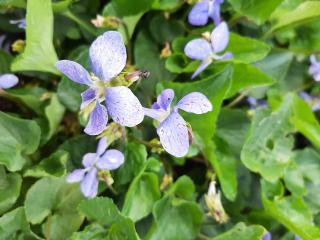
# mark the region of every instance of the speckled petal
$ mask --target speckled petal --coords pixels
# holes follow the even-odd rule
[[[198,26],[202,26],[206,24],[207,24],[209,16],[209,2],[208,0],[204,0],[195,4],[191,10],[188,16],[188,21],[191,25]]]
[[[208,56],[213,53],[212,48],[209,42],[204,39],[200,39],[200,38],[198,39],[194,39],[187,43],[184,49],[185,54],[190,58],[192,59],[199,60],[203,60]]]
[[[94,100],[95,100],[96,96],[96,93],[94,89],[90,88],[81,93],[82,102],[80,108],[81,109],[85,108],[87,106]]]
[[[116,31],[107,31],[102,35],[97,38],[92,44],[89,51],[91,64],[92,69],[95,75],[99,77],[101,80],[108,81],[120,73],[125,66],[126,62],[127,55],[126,54],[126,49],[122,37],[120,33]]]
[[[211,43],[213,48],[213,52],[216,53],[220,52],[224,50],[228,44],[229,40],[229,30],[227,25],[226,22],[222,22],[212,31],[211,36]]]
[[[85,197],[90,198],[92,198],[96,196],[98,191],[98,185],[97,172],[96,168],[92,168],[84,177],[82,181],[81,182],[80,187],[81,191]]]
[[[62,61],[58,61],[55,65],[57,69],[65,75],[71,80],[75,82],[80,84],[84,84],[89,85],[91,82],[89,74],[85,68],[84,68],[79,64],[73,61],[65,60],[60,60]]]
[[[164,149],[169,153],[176,157],[181,157],[185,156],[188,152],[189,146],[189,140],[188,131],[186,123],[182,117],[176,112],[172,112],[166,120],[165,120],[158,126],[157,131],[161,143]]]
[[[89,135],[97,135],[101,133],[105,128],[107,124],[108,120],[108,117],[106,108],[102,105],[100,103],[96,102],[96,105],[93,111],[91,112],[88,123],[87,124],[85,129],[84,130],[85,133]]]
[[[171,89],[164,89],[161,93],[157,98],[157,103],[162,109],[167,110],[169,108],[172,101],[174,97],[174,91]]]
[[[77,169],[71,172],[71,173],[67,175],[66,180],[69,184],[70,183],[80,182],[83,178],[86,172],[86,170],[84,169]]]
[[[142,107],[139,101],[129,88],[122,86],[112,87],[107,89],[106,98],[106,104],[108,113],[113,120],[115,122],[119,124],[124,126],[131,127],[135,126],[142,122],[144,116],[144,112]]]
[[[97,160],[99,156],[95,153],[88,153],[84,155],[82,159],[82,164],[84,167],[89,168],[93,166],[94,166],[96,160]]]
[[[18,77],[13,74],[2,74],[4,75],[0,75],[0,88],[5,89],[11,88],[12,87],[18,84],[19,81]]]
[[[191,112],[197,114],[202,114],[208,112],[212,110],[212,105],[211,103],[206,96],[199,92],[192,92],[183,97],[176,105],[176,109],[177,108],[181,109],[187,112]]]
[[[98,143],[97,150],[97,154],[100,156],[104,153],[107,147],[107,139],[106,137],[102,137],[99,141]]]
[[[107,150],[103,156],[97,161],[96,166],[101,169],[108,170],[112,170],[116,169],[122,165],[124,161],[124,157],[123,153],[117,150],[113,149],[109,150]]]

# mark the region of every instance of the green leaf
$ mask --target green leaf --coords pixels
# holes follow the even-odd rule
[[[26,31],[26,46],[23,53],[16,57],[13,62],[11,66],[12,71],[37,71],[48,72],[56,74],[60,74],[59,73],[54,66],[58,59],[52,42],[53,34],[53,15],[52,11],[51,0],[33,0],[27,2],[27,6],[26,23],[27,26]]]
[[[230,40],[228,45],[225,51],[229,51],[233,53],[233,58],[235,62],[250,63],[255,62],[261,60],[266,57],[269,52],[271,48],[269,45],[261,41],[251,38],[241,36],[235,33],[230,33]]]
[[[93,224],[87,225],[83,231],[73,233],[71,237],[70,236],[70,240],[104,240],[107,238],[105,237],[107,234],[107,230],[102,227],[101,225],[94,223]]]
[[[231,0],[229,1],[235,10],[244,15],[255,21],[257,24],[261,24],[267,20],[270,16],[277,6],[283,2],[283,0],[270,0],[266,1],[254,0],[247,1],[249,0]]]
[[[64,178],[51,178],[47,177],[39,180],[29,189],[26,195],[25,204],[27,220],[33,224],[38,224],[46,219],[45,223],[42,226],[43,233],[46,238],[55,239],[66,239],[82,225],[83,218],[77,211],[77,206],[83,198],[79,190],[79,186],[76,184],[68,184]]]
[[[16,201],[20,194],[20,190],[22,181],[22,179],[20,175],[16,173],[5,174],[3,167],[1,165],[0,170],[0,214],[2,214],[10,208]]]
[[[137,0],[133,2],[134,1],[128,0],[115,0],[113,1],[114,7],[119,14],[123,16],[131,15],[135,15],[139,13],[142,13],[150,9],[151,9],[154,0]]]
[[[262,200],[265,210],[267,214],[274,218],[303,239],[307,240],[311,240],[320,238],[320,231],[318,227],[314,226],[312,215],[309,209],[305,203],[302,198],[293,196],[283,196],[284,192],[278,190],[281,184],[278,182],[274,184],[270,183],[266,181],[262,180]]]
[[[37,149],[39,145],[40,137],[40,130],[39,126],[35,122],[35,121],[16,118],[6,114],[0,111],[0,163],[6,166],[9,171],[16,171],[21,170],[26,161],[26,159],[22,156],[34,153]]]
[[[262,226],[256,225],[247,226],[243,223],[238,223],[232,228],[228,231],[218,236],[210,239],[215,240],[232,240],[236,239],[247,240],[261,240],[264,235],[266,231]]]
[[[262,110],[255,113],[252,126],[241,153],[241,159],[245,166],[251,170],[251,171],[260,173],[262,177],[270,181],[275,181],[283,175],[285,169],[291,161],[292,157],[293,138],[289,135],[293,130],[292,126],[289,121],[292,115],[292,109],[293,95],[287,95],[283,100],[283,102],[279,110],[269,115],[266,115],[266,111]]]
[[[170,188],[166,194],[166,195],[173,194],[178,197],[187,200],[194,200],[195,186],[191,178],[187,176],[183,175],[184,176],[179,177]]]
[[[111,225],[108,231],[108,235],[107,239],[114,240],[120,240],[124,239],[129,240],[138,240],[140,239],[135,230],[135,226],[131,219],[127,218],[121,218],[121,219]]]
[[[295,96],[294,100],[293,111],[294,112],[293,116],[291,120],[296,129],[300,132],[312,142],[316,147],[320,148],[320,125],[309,105],[302,99],[296,96]]]
[[[25,211],[23,207],[18,207],[12,211],[5,214],[0,218],[0,238],[3,239],[16,239],[18,232],[29,232],[30,230],[29,225],[26,218]]]
[[[251,65],[247,64],[234,64],[233,67],[232,83],[230,88],[228,92],[228,97],[232,96],[238,92],[238,91],[243,89],[247,87],[268,86],[273,84],[276,81],[274,79],[259,69]]]
[[[139,220],[147,216],[152,210],[154,204],[160,197],[158,178],[156,174],[152,173],[145,172],[135,178],[132,182],[127,192],[122,210],[122,214],[131,218],[134,222]]]
[[[184,1],[182,0],[156,0],[153,5],[152,8],[158,10],[169,11],[177,9],[179,6],[183,5]]]
[[[63,176],[66,172],[66,165],[68,157],[68,153],[62,150],[58,150],[46,158],[41,160],[41,161],[38,165],[28,168],[24,174],[24,177],[35,177],[37,178],[51,176],[59,177]]]
[[[282,14],[280,16],[277,20],[276,18],[276,23],[272,26],[268,33],[276,32],[285,28],[291,27],[311,21],[318,19],[320,16],[320,2],[318,1],[304,1],[295,9]]]
[[[122,217],[116,205],[114,204],[112,199],[105,197],[97,197],[93,199],[91,199],[83,200],[78,207],[80,212],[86,216],[89,220],[93,221],[97,221],[99,224],[104,225],[110,225],[118,220]]]
[[[136,175],[138,175],[143,168],[147,160],[147,154],[146,147],[142,144],[134,142],[128,142],[125,149],[125,161],[123,165],[115,172],[115,184],[120,185],[125,184],[132,180]]]
[[[10,65],[12,60],[12,56],[3,50],[0,49],[0,63],[1,61],[0,69],[0,73],[5,73],[10,72]],[[1,2],[0,5],[1,7]]]

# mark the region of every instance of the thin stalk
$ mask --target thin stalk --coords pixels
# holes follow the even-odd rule
[[[252,89],[248,89],[244,91],[237,97],[225,107],[230,108],[232,107],[239,103],[243,98],[247,96],[247,95],[250,91]]]
[[[66,17],[76,22],[76,23],[82,27],[90,33],[95,36],[96,35],[96,31],[91,25],[84,21],[80,18],[78,17],[70,11],[69,10],[67,11],[61,13],[61,14]]]
[[[123,26],[125,35],[127,42],[127,46],[128,50],[127,48],[128,60],[128,64],[131,64],[133,59],[132,58],[132,51],[133,51],[131,42],[129,30],[127,24],[122,20],[120,20],[121,25]]]

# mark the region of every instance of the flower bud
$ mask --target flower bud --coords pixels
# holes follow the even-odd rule
[[[19,39],[15,41],[11,46],[13,52],[22,53],[24,51],[25,47],[25,41],[20,39]]]

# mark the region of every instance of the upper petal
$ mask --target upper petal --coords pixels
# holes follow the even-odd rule
[[[214,1],[210,4],[212,4],[212,9],[210,18],[211,17],[213,19],[214,23],[216,26],[220,24],[220,5],[219,1]]]
[[[213,48],[213,52],[216,53],[223,51],[226,47],[229,41],[229,30],[227,25],[226,22],[222,22],[212,31],[211,36],[211,43]]]
[[[106,151],[101,158],[97,161],[96,166],[101,169],[109,170],[113,170],[117,168],[121,165],[122,165],[124,161],[124,157],[123,153],[117,150],[113,149]]]
[[[157,132],[159,136],[161,144],[166,151],[174,156],[178,157],[182,157],[188,153],[189,145],[189,140],[188,131],[186,123],[182,117],[176,112],[172,112],[167,119],[162,122],[157,128]]]
[[[204,39],[198,38],[200,39],[194,39],[187,43],[184,49],[185,54],[190,58],[192,59],[201,60],[205,59],[207,56],[213,53],[212,48],[209,42]]]
[[[5,89],[10,88],[18,84],[19,80],[18,77],[13,74],[2,74],[4,75],[0,75],[0,88],[1,88]]]
[[[67,175],[66,181],[69,183],[79,182],[83,179],[84,175],[86,172],[86,170],[84,169],[77,169]]]
[[[199,92],[192,92],[183,97],[176,105],[175,107],[183,110],[187,112],[191,112],[197,114],[202,114],[208,112],[212,110],[212,105],[211,103],[206,96]]]
[[[139,101],[129,88],[122,86],[112,87],[107,89],[106,94],[106,102],[107,110],[114,122],[124,126],[131,127],[135,126],[142,122],[144,116],[144,112],[142,107]]]
[[[98,143],[97,150],[97,154],[100,156],[104,153],[107,147],[107,139],[106,137],[102,137],[99,141]]]
[[[94,100],[95,100],[96,96],[96,93],[94,89],[90,88],[88,88],[88,89],[81,93],[82,102],[80,108],[81,109],[83,109],[84,108]]]
[[[96,102],[96,105],[93,111],[91,112],[88,123],[87,124],[85,129],[84,130],[85,133],[89,135],[97,135],[101,133],[105,128],[107,124],[108,120],[108,117],[106,108],[98,102]]]
[[[89,85],[91,82],[89,74],[87,70],[79,64],[73,61],[67,60],[60,60],[62,61],[58,61],[55,65],[57,69],[65,75],[71,80],[80,84],[84,84]]]
[[[82,161],[82,165],[87,168],[88,168],[92,167],[95,163],[95,162],[98,158],[99,156],[95,153],[88,153],[84,155]]]
[[[92,168],[84,177],[80,185],[81,192],[83,193],[85,197],[92,198],[96,196],[98,191],[98,182],[99,184],[97,177],[97,170],[96,168]]]
[[[122,38],[120,33],[116,31],[107,31],[102,35],[97,38],[92,44],[89,51],[91,64],[92,69],[95,75],[99,77],[101,80],[108,81],[120,73],[125,66],[127,57],[126,53],[126,49]]]
[[[171,89],[164,89],[161,93],[157,98],[157,103],[162,109],[167,110],[169,107],[174,97],[174,91]]]
[[[188,16],[188,20],[190,24],[197,26],[202,26],[206,24],[207,24],[209,15],[209,1],[205,0],[206,1],[202,1],[195,4],[191,10]]]

